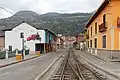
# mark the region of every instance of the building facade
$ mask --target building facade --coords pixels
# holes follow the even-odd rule
[[[57,49],[61,49],[65,47],[65,36],[61,35],[63,34],[58,34],[56,39],[58,40],[56,40],[57,44]]]
[[[4,51],[5,47],[5,35],[4,31],[0,31],[0,51]]]
[[[96,12],[90,19],[86,25],[85,27],[87,28],[87,39],[88,49],[89,47],[88,52],[92,53],[96,53],[95,54],[100,56],[103,57],[107,58],[113,56],[111,57],[117,58],[118,56],[120,57],[120,29],[119,23],[120,13],[120,0],[104,0],[103,2]]]
[[[5,49],[11,50],[12,51],[16,49],[22,50],[23,49],[23,45],[21,44],[23,44],[22,40],[23,40],[21,37],[21,34],[23,34],[24,38],[24,48],[27,49],[28,49],[32,52],[38,51],[42,51],[40,52],[43,53],[51,52],[53,48],[53,44],[55,43],[55,39],[56,35],[51,31],[47,29],[37,29],[37,28],[32,26],[27,23],[22,23],[10,29],[6,29],[4,30],[5,32]],[[36,39],[36,36],[38,35],[40,39]]]
[[[84,42],[84,34],[81,33],[81,34],[76,35],[76,41],[77,43]]]

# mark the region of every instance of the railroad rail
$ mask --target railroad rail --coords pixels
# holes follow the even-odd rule
[[[77,58],[77,57],[72,49],[71,48],[68,52],[68,54],[65,58],[61,64],[61,65],[58,70],[55,74],[56,75],[54,75],[48,80],[108,80],[108,79],[104,77],[100,74],[94,70],[91,70],[90,67],[86,66],[86,65],[81,63]]]

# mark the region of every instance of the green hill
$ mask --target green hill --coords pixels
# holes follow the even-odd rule
[[[63,14],[58,13],[54,13],[38,14],[37,13],[30,11],[21,11],[12,16],[8,18],[2,19],[0,21],[0,26],[4,26],[8,27],[13,26],[23,21],[23,20],[35,26],[45,29],[47,28],[50,29],[56,33],[59,33],[65,35],[76,35],[78,33],[82,32],[84,28],[85,27],[83,27],[93,13],[70,13],[72,14],[67,13]]]

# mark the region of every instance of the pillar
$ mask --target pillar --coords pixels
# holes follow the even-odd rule
[[[51,44],[49,44],[49,52],[51,52]]]
[[[8,50],[6,50],[6,59],[8,59]]]
[[[47,54],[49,51],[49,45],[47,43]]]
[[[46,48],[44,43],[44,55],[46,52]]]

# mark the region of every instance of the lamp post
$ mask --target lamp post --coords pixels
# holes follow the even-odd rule
[[[22,40],[22,59],[24,59],[24,33],[22,33],[21,32],[20,37]]]

